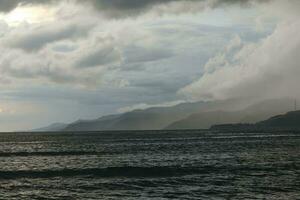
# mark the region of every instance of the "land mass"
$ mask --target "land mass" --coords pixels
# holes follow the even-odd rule
[[[260,122],[272,117],[273,116],[281,115],[291,110],[294,101],[290,99],[279,99],[277,100],[268,100],[251,105],[244,106],[239,104],[239,101],[232,100],[228,101],[201,102],[187,103],[182,103],[174,106],[166,107],[154,107],[142,110],[135,110],[119,114],[105,116],[92,120],[79,120],[69,124],[56,123],[46,127],[33,130],[34,131],[46,132],[53,131],[68,131],[72,132],[83,131],[98,131],[121,130],[170,130],[193,129],[225,129],[225,127],[237,129],[238,126],[242,127],[253,126],[254,123],[257,127]]]
[[[31,130],[33,132],[47,132],[56,131],[60,131],[67,127],[68,125],[69,124],[61,123],[54,123],[48,126],[35,129]]]
[[[225,124],[215,125],[211,127],[211,130],[226,132],[245,132],[254,131],[252,132],[261,131],[300,131],[300,111],[293,111],[282,115],[278,115],[257,123],[251,124],[240,124],[242,123],[234,124]]]

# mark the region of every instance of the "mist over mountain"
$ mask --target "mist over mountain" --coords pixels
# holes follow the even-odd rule
[[[82,120],[73,123],[67,126],[63,131],[88,131],[111,130],[157,130],[162,129],[169,124],[175,121],[186,117],[197,110],[200,110],[207,104],[202,102],[198,102],[196,103],[185,103],[170,107],[158,107],[150,108],[143,110],[136,110],[117,115],[113,115],[109,116],[101,117],[95,120]]]
[[[166,129],[175,129],[173,130],[182,129],[207,129],[216,124],[239,123],[255,123],[259,121],[264,120],[272,116],[284,113],[293,109],[293,99],[281,99],[279,100],[268,100],[252,105],[240,110],[234,111],[226,111],[218,109],[212,111],[206,112],[201,112],[195,113],[181,120],[175,122],[166,127]]]
[[[248,106],[237,100],[206,102],[182,103],[174,106],[166,107],[156,107],[145,109],[134,110],[120,114],[104,116],[94,120],[79,120],[67,125],[63,124],[56,124],[36,130],[43,131],[94,131],[117,130],[153,130],[170,129],[174,130],[187,129],[208,129],[212,126],[217,124],[240,123],[255,123],[269,118],[273,116],[285,113],[293,109],[293,99],[281,99],[277,100],[268,100]]]
[[[62,123],[54,123],[48,126],[35,129],[31,130],[33,132],[47,132],[56,131],[60,131],[64,129],[68,124]]]

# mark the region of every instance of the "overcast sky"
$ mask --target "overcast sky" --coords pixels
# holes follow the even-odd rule
[[[25,130],[42,126],[55,122],[71,122],[79,119],[92,119],[106,114],[123,112],[138,108],[163,105],[173,105],[179,102],[239,98],[251,101],[270,98],[299,97],[300,53],[300,1],[295,0],[173,0],[29,0],[0,0],[0,131]]]

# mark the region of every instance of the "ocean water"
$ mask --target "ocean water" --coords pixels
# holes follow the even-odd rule
[[[300,199],[300,134],[270,134],[266,133],[254,134],[219,134],[200,131],[151,131],[129,132],[73,133],[41,134],[36,133],[16,134],[0,134],[0,199],[146,199]]]

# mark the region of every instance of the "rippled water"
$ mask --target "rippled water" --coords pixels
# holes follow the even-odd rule
[[[300,134],[218,134],[196,131],[147,131],[145,132],[116,132],[69,134],[38,134],[34,133],[18,134],[0,134],[0,199],[300,199]]]

